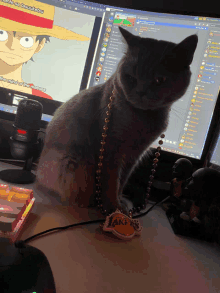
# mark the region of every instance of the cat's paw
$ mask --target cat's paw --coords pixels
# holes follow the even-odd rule
[[[127,215],[129,215],[129,211],[133,208],[133,203],[129,200],[123,196],[123,194],[119,196],[119,200],[120,206],[119,208],[122,212],[123,213]]]
[[[103,209],[106,210],[107,214],[111,214],[115,212],[117,209],[121,211],[124,214],[128,216],[129,216],[129,211],[133,208],[133,204],[126,198],[122,196],[124,195],[120,195],[115,202],[110,201],[107,197],[103,205]]]

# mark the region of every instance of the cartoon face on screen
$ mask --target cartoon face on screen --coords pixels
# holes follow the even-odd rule
[[[39,44],[39,40],[37,40],[37,36],[35,36],[25,33],[20,32],[8,31],[2,30],[0,27],[0,59],[6,64],[10,66],[15,66],[19,64],[23,64],[28,61],[32,58],[34,54],[40,52],[41,50],[44,46],[45,42],[45,37]]]
[[[36,88],[38,85],[28,84],[22,79],[22,66],[30,60],[33,60],[33,56],[43,50],[46,42],[50,41],[50,37],[54,37],[66,41],[71,40],[86,41],[91,40],[87,37],[76,33],[72,31],[53,24],[55,9],[53,6],[33,0],[18,0],[15,6],[15,2],[0,3],[0,87],[2,87],[35,95],[50,99],[53,98]]]

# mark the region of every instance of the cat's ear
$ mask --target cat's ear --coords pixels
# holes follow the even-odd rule
[[[188,37],[183,40],[183,41],[178,44],[174,50],[175,52],[176,50],[177,54],[183,58],[185,63],[188,65],[190,65],[192,62],[194,55],[198,42],[198,37],[195,33],[195,35],[188,36]]]
[[[178,44],[165,55],[161,63],[167,68],[168,67],[173,70],[176,71],[181,70],[185,68],[188,68],[189,66],[192,62],[197,45],[198,41],[198,37],[196,34],[188,37]]]
[[[123,28],[119,26],[119,30],[124,38],[126,42],[129,46],[131,46],[135,44],[136,36],[135,36],[128,31]]]

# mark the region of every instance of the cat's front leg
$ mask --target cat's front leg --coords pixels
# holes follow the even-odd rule
[[[133,209],[133,207],[134,207],[132,202],[122,194],[119,195],[120,204],[122,212],[126,214],[127,215],[129,215],[129,211]]]
[[[119,166],[116,167],[109,165],[108,166],[102,169],[101,190],[102,191],[101,196],[103,206],[104,210],[106,210],[108,214],[115,211],[117,208],[127,215],[129,214],[129,209],[131,208],[131,204],[130,204],[119,195],[119,189],[120,185],[119,178]]]

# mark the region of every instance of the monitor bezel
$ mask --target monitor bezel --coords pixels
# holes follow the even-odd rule
[[[216,124],[214,130],[210,139],[210,143],[208,147],[207,146],[207,151],[205,155],[204,162],[204,167],[212,167],[220,170],[220,165],[214,164],[215,163],[211,163],[211,158],[217,144],[220,133],[220,106],[219,104],[217,108],[216,106]]]

